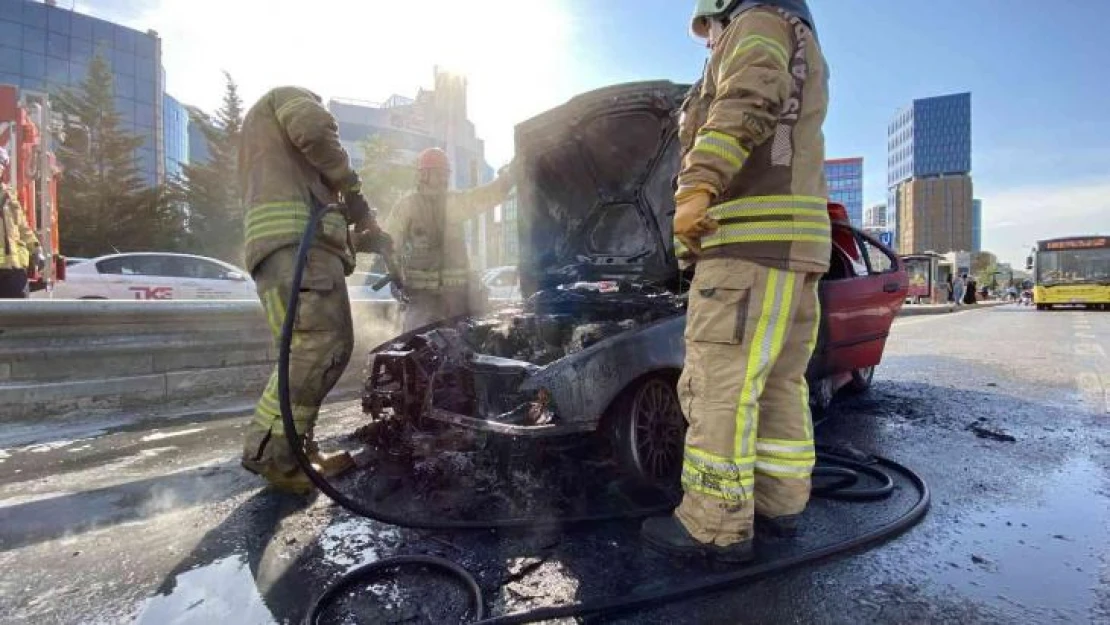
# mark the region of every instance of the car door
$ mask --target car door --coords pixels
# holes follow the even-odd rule
[[[878,364],[890,327],[908,289],[907,279],[896,256],[876,241],[847,225],[834,224],[833,265],[839,264],[842,273],[834,278],[826,275],[819,288],[823,313],[818,350],[820,375],[843,373]]]
[[[190,279],[194,286],[193,299],[246,299],[254,296],[254,289],[249,287],[248,280],[244,274],[236,269],[210,259],[195,257],[185,257],[181,259]]]
[[[132,255],[124,255],[104,259],[96,263],[96,273],[86,275],[72,274],[70,284],[72,297],[82,299],[117,299],[138,300],[147,299],[146,280],[136,262],[137,257]]]

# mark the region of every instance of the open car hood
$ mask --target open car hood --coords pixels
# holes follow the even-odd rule
[[[577,281],[630,280],[666,284],[676,277],[678,269],[672,250],[673,182],[681,161],[677,137],[677,112],[688,87],[664,81],[623,84],[585,93],[560,106],[518,125],[515,136],[520,252],[519,269],[522,292],[526,296],[544,288]]]

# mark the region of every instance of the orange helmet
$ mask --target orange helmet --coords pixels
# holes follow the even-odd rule
[[[420,171],[431,170],[437,170],[451,171],[449,159],[445,151],[437,147],[425,149],[418,155],[418,168]]]

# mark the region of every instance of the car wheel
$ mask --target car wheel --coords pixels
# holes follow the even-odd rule
[[[831,378],[825,377],[809,385],[810,397],[810,407],[813,412],[820,413],[828,409],[832,402],[835,394]]]
[[[1036,308],[1038,311],[1042,311],[1047,309],[1047,306],[1044,304],[1036,304]]]
[[[680,480],[686,422],[679,403],[674,377],[658,375],[643,380],[624,393],[611,407],[609,418],[614,449],[621,468],[634,477],[668,488],[677,488]]]
[[[852,379],[845,387],[850,393],[857,394],[866,393],[871,387],[875,369],[874,365],[858,369],[852,372]]]

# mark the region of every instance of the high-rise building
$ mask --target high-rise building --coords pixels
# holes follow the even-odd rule
[[[161,62],[161,40],[155,31],[142,32],[56,6],[53,2],[43,3],[30,0],[0,0],[0,84],[13,84],[24,90],[56,94],[62,90],[78,88],[87,73],[89,61],[99,54],[110,66],[113,76],[116,108],[123,128],[140,136],[144,141],[137,154],[142,173],[150,184],[162,181],[165,173],[163,115],[164,74]]]
[[[165,152],[165,173],[167,180],[173,180],[181,177],[184,165],[189,163],[190,148],[189,115],[187,108],[170,95],[166,94],[163,100],[164,138]]]
[[[898,206],[898,233],[895,239],[896,247],[899,252],[906,254],[930,251],[940,253],[955,251],[972,251],[972,181],[969,175],[953,175],[940,177],[913,178],[896,186],[895,198]]]
[[[971,166],[971,93],[961,93],[916,100],[908,107],[898,112],[888,126],[888,184],[887,227],[895,232],[895,241],[901,253],[967,251],[972,243]],[[957,231],[948,232],[943,229],[956,227]],[[949,245],[966,247],[944,248]],[[912,225],[902,219],[913,220]]]
[[[828,186],[829,196],[832,201],[842,204],[847,209],[850,220],[853,225],[861,227],[863,223],[863,158],[831,159],[825,161],[824,168]]]
[[[381,104],[341,99],[329,99],[328,108],[337,119],[341,141],[350,156],[356,171],[364,165],[363,142],[374,137],[382,137],[394,150],[400,163],[413,163],[419,151],[431,147],[442,147],[450,158],[453,170],[452,188],[465,189],[492,181],[493,171],[485,160],[484,143],[476,134],[474,125],[467,117],[467,85],[466,78],[435,68],[433,89],[420,89],[415,98],[394,95]],[[487,249],[494,220],[493,210],[465,223],[464,230],[472,267],[486,268],[491,256]]]
[[[876,204],[865,209],[863,223],[863,227],[868,230],[879,231],[885,230],[887,225],[887,208],[885,204]]]
[[[982,252],[982,202],[979,198],[972,201],[972,252]]]

